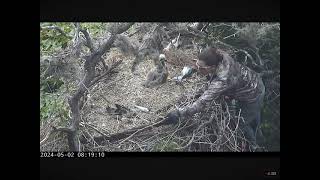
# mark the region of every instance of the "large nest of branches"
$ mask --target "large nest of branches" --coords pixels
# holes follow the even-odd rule
[[[115,102],[126,107],[133,107],[137,104],[148,108],[151,112],[144,112],[134,111],[134,115],[117,115],[113,116],[107,113],[104,107],[110,106],[109,102],[105,102],[100,98],[100,104],[96,105],[94,109],[89,109],[92,113],[88,118],[88,122],[84,124],[83,131],[86,131],[87,139],[89,143],[84,146],[84,150],[93,151],[243,151],[246,141],[239,127],[240,121],[243,121],[241,114],[236,114],[236,109],[222,98],[211,103],[203,112],[195,114],[194,116],[184,120],[176,125],[170,125],[156,128],[150,126],[156,120],[177,107],[184,107],[194,102],[193,95],[198,87],[197,84],[204,80],[196,76],[189,79],[191,82],[185,82],[183,87],[170,82],[156,89],[153,89],[141,91],[139,81],[112,87],[110,87],[109,92],[107,96]],[[142,125],[147,125],[132,133],[130,136],[113,141],[95,142],[94,136],[115,134],[135,127],[139,127]],[[188,96],[181,102],[177,103],[178,97],[187,92]],[[123,90],[128,93],[119,97],[119,93]],[[141,68],[148,65],[144,63]],[[122,81],[124,83],[129,81]]]
[[[180,122],[176,125],[170,125],[159,127],[152,127],[151,125],[176,108],[180,108],[189,105],[195,101],[194,96],[197,91],[207,80],[196,73],[181,83],[172,80],[173,77],[180,75],[183,66],[178,66],[171,64],[167,64],[169,74],[168,81],[161,85],[151,88],[146,88],[141,85],[146,79],[148,72],[156,66],[154,64],[150,57],[145,57],[143,61],[138,64],[136,68],[136,73],[132,73],[130,70],[136,54],[139,49],[139,41],[143,40],[143,34],[148,32],[155,26],[149,22],[138,26],[137,31],[129,36],[135,45],[131,47],[125,47],[125,49],[131,49],[132,53],[126,53],[123,49],[114,47],[103,56],[104,62],[109,65],[115,62],[121,62],[110,74],[88,89],[85,99],[81,108],[81,119],[79,133],[82,138],[81,151],[244,151],[247,142],[244,138],[243,134],[239,128],[239,123],[244,120],[241,115],[241,111],[238,111],[231,99],[227,100],[223,97],[212,102],[207,108],[191,117]],[[55,134],[48,140],[43,143],[40,147],[42,151],[63,151],[68,150],[66,137],[59,134]],[[222,48],[234,57],[243,59],[244,63],[253,59],[247,50],[236,48],[220,41],[214,41],[216,46]],[[181,47],[179,51],[189,54],[191,53],[195,55],[199,52],[199,41],[194,38],[181,38],[188,46]],[[46,139],[51,125],[58,122],[57,118],[46,124],[41,124],[41,135],[40,139]],[[134,132],[129,135],[122,138],[110,139],[103,137],[109,137],[136,128]],[[245,38],[245,32],[238,30],[238,34]],[[252,46],[257,46],[256,42],[250,41]],[[97,68],[103,69],[103,66]]]
[[[150,125],[162,117],[175,108],[187,106],[195,101],[191,98],[194,94],[206,81],[205,77],[201,77],[196,74],[181,83],[177,83],[171,80],[173,77],[179,75],[182,67],[175,67],[168,64],[168,69],[170,74],[168,82],[162,85],[152,88],[146,88],[141,85],[145,80],[147,73],[155,66],[150,59],[143,62],[137,67],[138,75],[133,75],[129,70],[131,66],[133,58],[124,56],[116,49],[112,49],[109,54],[106,62],[122,60],[122,63],[117,67],[117,72],[105,80],[100,82],[90,89],[87,100],[83,107],[80,133],[86,140],[82,150],[87,151],[242,151],[246,142],[238,127],[239,122],[242,120],[241,114],[236,114],[235,109],[229,108],[230,102],[226,102],[223,98],[213,102],[204,111],[193,116],[176,125],[148,129],[139,131],[128,137],[122,138],[113,142],[96,142],[94,137],[108,136],[126,131],[126,130],[145,125]],[[51,140],[56,142],[56,150],[62,150],[68,146],[60,146],[65,143],[64,137],[56,137]],[[136,106],[148,108],[148,112],[139,109]],[[187,97],[182,101],[178,101],[181,96]],[[119,106],[122,111],[118,114]]]

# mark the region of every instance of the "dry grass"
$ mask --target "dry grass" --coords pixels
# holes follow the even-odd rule
[[[126,129],[150,123],[162,116],[164,116],[167,111],[173,109],[176,101],[182,94],[188,91],[194,91],[197,87],[197,83],[203,80],[197,76],[188,79],[188,82],[184,82],[183,85],[178,85],[169,79],[180,73],[181,69],[175,68],[168,65],[169,73],[170,73],[168,82],[162,85],[152,88],[146,88],[141,85],[145,80],[148,73],[154,66],[151,60],[147,60],[139,64],[137,68],[138,75],[134,75],[129,71],[134,57],[123,57],[115,48],[110,54],[109,58],[111,59],[115,57],[123,58],[123,62],[119,67],[119,72],[112,79],[105,82],[100,82],[91,92],[87,105],[84,110],[84,119],[96,126],[105,128],[110,133],[114,133],[122,131]],[[150,110],[148,113],[142,112],[136,112],[136,117],[127,117],[123,116],[118,118],[107,114],[105,109],[109,106],[113,107],[115,103],[132,109],[135,105],[146,107]],[[169,105],[173,105],[169,109],[165,108]]]

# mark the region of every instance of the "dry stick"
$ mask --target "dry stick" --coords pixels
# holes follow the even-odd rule
[[[48,132],[44,139],[41,141],[40,142],[40,146],[43,145],[43,144],[49,137],[51,133],[52,132]]]
[[[108,135],[102,132],[98,129],[92,125],[91,125],[87,123],[79,123],[82,124],[85,126],[87,126],[93,129],[99,133],[100,134],[104,136],[108,136]]]
[[[97,92],[91,93],[89,91],[89,95],[90,93],[93,97],[94,94],[97,94],[107,102],[110,103],[102,94]],[[111,84],[121,80],[122,79],[124,78],[120,78],[118,79],[113,81],[106,84],[105,86],[107,86]],[[81,111],[85,106],[87,104],[88,100],[84,103],[84,104],[82,108],[81,107]]]
[[[184,148],[188,147],[193,141],[195,136],[195,132],[199,132],[200,129],[206,125],[212,122],[213,118],[210,118],[210,120],[202,124],[195,130],[191,139],[188,144],[183,147]],[[202,136],[200,136],[199,141],[204,135],[203,136],[204,132],[204,130],[202,133]]]
[[[95,84],[101,79],[105,76],[109,74],[110,73],[112,73],[112,70],[116,68],[122,61],[123,60],[120,60],[116,62],[111,65],[111,66],[106,72],[95,79],[93,80],[92,81],[89,86],[90,87]]]
[[[94,146],[97,144],[98,145],[96,141],[95,141],[93,136],[89,133],[89,131],[86,133],[89,135],[93,142]],[[95,131],[96,129],[95,130],[92,126],[91,129],[92,127]],[[83,127],[85,126],[83,125],[82,125]],[[86,140],[88,140],[87,137]],[[81,127],[81,124],[80,125]]]
[[[230,141],[230,139],[226,134],[226,130],[225,132],[226,127],[225,123],[225,119],[221,119],[223,123],[222,126],[223,132],[222,137],[225,137],[226,138],[225,142],[222,143],[221,146],[225,144]]]
[[[47,143],[42,146],[42,148],[44,148],[51,144],[52,144],[62,139],[63,138],[57,138],[59,139],[54,139],[54,140]]]
[[[235,136],[234,135],[234,131],[231,130],[229,126],[229,124],[231,120],[231,116],[229,112],[229,108],[227,104],[228,103],[225,103],[227,108],[228,118],[229,116],[228,121],[228,122],[226,126],[226,127],[229,131],[231,135],[235,142],[236,144]],[[226,138],[230,140],[231,138],[232,137],[228,138],[228,137]]]
[[[46,131],[50,131],[46,134],[45,138],[42,138],[44,139],[40,141],[40,146],[46,141],[53,132],[51,131],[53,130],[49,130],[47,129],[52,128],[52,124],[56,121],[54,119],[53,121],[50,117],[48,120],[49,121],[48,125],[44,128],[43,128],[45,132]],[[43,123],[42,121],[41,123]],[[41,125],[43,126],[43,124]]]
[[[254,60],[252,56],[245,50],[236,48],[232,46],[221,41],[217,40],[216,43],[218,43],[228,47],[234,50],[239,51],[240,51],[246,54],[247,58],[248,56],[251,61],[252,61],[253,65],[258,66],[259,66]]]
[[[146,123],[150,123],[150,121],[138,115],[135,116],[142,120],[148,122]]]
[[[164,121],[160,121],[158,122],[157,122],[148,126],[144,126],[136,128],[133,128],[123,132],[113,134],[109,136],[96,137],[96,139],[100,139],[103,138],[103,140],[121,139],[125,137],[122,136],[128,137],[126,136],[133,135],[132,133],[133,133],[137,134],[135,133],[141,132],[141,131],[151,127],[152,126],[156,125]]]
[[[175,133],[178,131],[181,124],[181,122],[179,118],[179,123],[176,129],[170,136],[165,144],[160,151],[164,151],[163,150],[167,145]]]
[[[180,128],[179,127],[176,129],[172,131],[175,132],[176,131],[177,132],[183,129],[184,128],[185,128],[195,125],[195,123],[188,126],[187,127],[187,123],[191,120],[189,120],[184,124],[185,125]],[[168,137],[170,135],[166,136],[158,140],[160,141]],[[168,133],[169,134],[172,132]],[[164,133],[163,132],[163,134],[164,134]]]
[[[203,30],[205,30],[209,24],[210,23],[205,23],[207,24],[203,26],[200,31],[203,32]]]
[[[234,135],[235,133],[236,135],[236,132],[238,128],[240,122],[240,118],[241,110],[240,108],[237,120],[237,123],[235,128],[233,132],[229,127],[229,131],[234,133],[233,135],[234,138],[235,142],[235,147],[239,147],[240,148],[237,144],[237,140],[236,137],[238,137]]]
[[[86,41],[86,45],[90,50],[91,53],[95,53],[96,51],[92,42],[92,39],[89,34],[87,30],[80,28],[80,32],[81,32],[85,35]],[[101,58],[101,61],[105,69],[108,70],[108,67],[105,63],[103,58]]]
[[[157,122],[156,122],[148,126],[142,126],[135,128],[133,128],[124,132],[116,133],[106,137],[104,138],[108,139],[112,139],[112,137],[120,136],[122,135],[126,136],[126,134],[129,135],[126,133],[135,133],[130,135],[131,137],[137,133],[147,129],[158,124],[162,123],[165,119],[162,120]],[[129,138],[128,136],[127,140]],[[119,139],[121,139],[120,137]]]
[[[142,152],[144,151],[142,147],[136,142],[132,140],[128,140],[131,142],[137,145]]]
[[[147,142],[151,139],[162,134],[166,134],[168,132],[161,132],[163,133],[159,133],[154,135],[149,138],[142,141],[143,143],[146,142]],[[164,139],[163,137],[162,139]]]
[[[232,36],[235,37],[235,35],[239,33],[241,31],[237,31],[236,33],[230,35],[223,38],[224,39],[226,39]]]
[[[224,145],[224,144],[228,145],[227,142],[231,142],[231,141],[231,137],[226,134],[228,133],[224,133],[224,135],[223,135],[226,139],[224,143],[221,144]],[[233,143],[231,143],[231,144],[232,144]]]
[[[193,142],[195,135],[195,134],[194,132],[190,140],[185,146],[181,147],[175,148],[176,150],[183,149],[187,148],[190,144],[191,146],[192,141]]]
[[[233,28],[233,27],[234,26],[223,23],[220,23],[220,24],[214,26],[210,26],[213,28],[221,26],[229,26]]]
[[[203,144],[207,144],[211,145],[216,146],[217,143],[220,139],[217,138],[213,143],[211,141],[210,143],[208,142],[197,141],[193,143]]]
[[[84,137],[87,143],[88,141],[89,143],[88,137],[87,139],[86,133],[88,136],[88,133],[90,137],[90,134],[87,132],[84,133],[84,131],[81,132],[82,136],[80,137]]]
[[[119,144],[121,144],[125,141],[129,139],[133,136],[139,132],[141,132],[141,131],[151,127],[160,123],[164,121],[165,119],[161,121],[150,125],[142,128],[138,130],[125,139],[120,142]]]

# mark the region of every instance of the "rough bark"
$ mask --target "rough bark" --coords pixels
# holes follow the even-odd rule
[[[79,136],[78,132],[81,119],[80,110],[80,99],[84,96],[88,89],[92,84],[92,82],[97,82],[95,79],[95,67],[102,59],[102,55],[108,51],[115,40],[117,36],[117,34],[121,34],[132,26],[133,23],[124,23],[123,25],[119,26],[113,28],[111,32],[111,36],[105,41],[101,47],[96,50],[94,48],[88,33],[85,30],[81,29],[81,32],[84,33],[87,41],[87,45],[91,49],[91,54],[85,58],[85,65],[84,63],[85,74],[84,78],[81,82],[75,94],[69,98],[68,102],[71,109],[72,117],[70,120],[70,125],[67,129],[65,128],[60,128],[56,130],[62,130],[67,132],[68,137],[69,151],[81,151]]]

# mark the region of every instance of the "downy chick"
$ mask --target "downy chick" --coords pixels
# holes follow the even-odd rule
[[[145,81],[142,85],[145,87],[149,87],[148,88],[152,87],[165,83],[168,77],[168,72],[167,68],[165,64],[166,59],[164,54],[160,54],[159,57],[160,58],[156,61],[154,61],[156,66],[156,68],[150,72],[148,73],[146,83]]]

